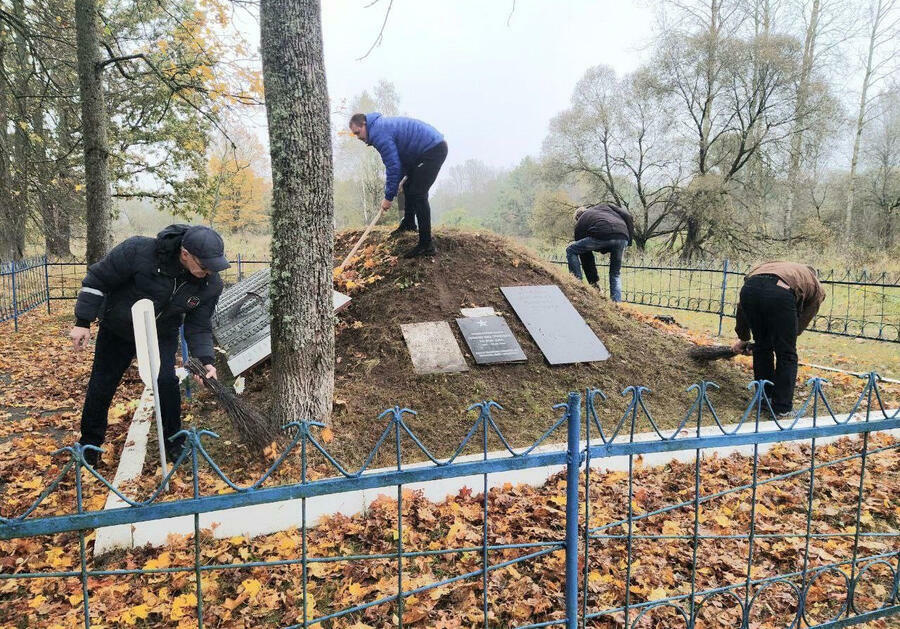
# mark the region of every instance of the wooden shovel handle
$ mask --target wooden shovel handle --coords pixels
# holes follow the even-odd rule
[[[354,255],[365,240],[374,226],[383,215],[386,210],[379,208],[359,239],[350,251],[341,264],[337,267],[337,271],[340,272]],[[404,176],[401,180],[398,186],[398,190],[401,189],[407,178]]]
[[[354,255],[365,240],[374,226],[384,213],[383,209],[379,208],[359,239],[342,262],[337,269],[340,272]]]

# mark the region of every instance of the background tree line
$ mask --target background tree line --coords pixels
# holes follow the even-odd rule
[[[150,204],[174,216],[201,216],[235,230],[266,223],[268,178],[262,146],[240,123],[241,110],[261,103],[262,84],[259,70],[240,60],[250,55],[252,48],[240,38],[225,36],[233,13],[229,3],[217,0],[171,0],[166,2],[58,0],[3,0],[0,4],[0,190],[0,260],[19,259],[26,251],[26,238],[43,241],[39,248],[54,257],[67,257],[82,250],[82,240],[94,230],[101,245],[109,243],[108,221],[123,207]],[[107,191],[111,202],[93,202],[95,214],[90,216],[84,192],[95,181],[85,160],[85,137],[102,125],[102,143],[87,152],[105,165],[98,187]],[[99,89],[99,99],[83,96],[85,74]],[[81,36],[87,28],[94,37],[86,48]]]
[[[580,204],[611,200],[629,209],[636,219],[636,247],[694,258],[710,255],[756,255],[830,245],[872,252],[896,252],[900,185],[900,84],[897,80],[898,5],[896,0],[659,0],[659,23],[645,65],[624,76],[601,64],[588,67],[574,89],[568,107],[551,120],[539,154],[525,157],[513,168],[493,168],[473,158],[444,169],[432,195],[436,223],[491,230],[556,248],[571,237],[571,209]],[[272,182],[265,151],[246,114],[262,104],[261,74],[253,46],[228,32],[234,6],[224,0],[119,1],[96,4],[97,73],[103,86],[110,207],[102,211],[132,227],[148,224],[152,208],[166,211],[164,220],[187,216],[235,234],[268,231]],[[79,84],[76,6],[89,0],[2,0],[0,10],[0,190],[0,260],[21,257],[28,243],[55,256],[81,255],[82,240],[97,221],[87,220],[84,130]],[[384,80],[346,101],[331,101],[336,228],[367,223],[382,197],[383,167],[377,153],[345,132],[346,118],[357,110],[428,117],[427,112],[406,112],[396,86]]]
[[[609,200],[628,208],[635,217],[637,248],[676,253],[686,259],[712,255],[751,255],[827,245],[888,253],[897,250],[897,213],[900,202],[900,88],[897,78],[900,9],[895,1],[793,0],[664,0],[658,3],[660,21],[647,64],[622,77],[605,65],[589,66],[573,91],[569,107],[552,119],[539,156],[527,157],[512,169],[494,169],[475,159],[446,169],[434,190],[432,205],[439,223],[480,228],[557,245],[571,238],[571,211],[576,205]],[[336,211],[339,224],[361,223],[358,202],[374,207],[380,193],[377,157],[369,150],[367,195],[360,168],[337,182]],[[350,109],[398,111],[397,92],[382,84],[372,97],[365,93]],[[350,151],[364,155],[349,138],[338,145],[338,162]],[[858,87],[846,80],[857,73],[862,79]]]

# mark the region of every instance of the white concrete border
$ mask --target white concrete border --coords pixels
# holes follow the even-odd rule
[[[200,529],[211,529],[215,538],[239,536],[251,537],[273,533],[299,526],[301,515],[301,501],[297,499],[282,502],[248,506],[200,514]],[[95,557],[116,548],[130,548],[144,545],[163,546],[170,534],[189,535],[194,531],[193,516],[177,517],[98,529],[95,545]],[[152,393],[145,390],[134,416],[120,465],[113,484],[117,487],[123,482],[137,477],[143,468],[147,437],[153,417]],[[390,488],[378,488],[307,498],[307,522],[314,527],[320,517],[339,513],[350,516],[362,512],[381,494]],[[409,490],[422,490],[428,500],[439,501],[456,494],[464,487],[480,489],[483,485],[482,474],[403,485]],[[489,489],[508,483],[540,486],[551,476],[563,470],[565,466],[550,466],[516,471],[491,473],[488,477]],[[662,465],[674,460],[685,462],[694,460],[694,450],[643,454],[643,465]],[[591,468],[600,470],[627,471],[628,465],[627,455],[592,459]],[[740,446],[709,448],[703,450],[704,457],[712,453],[722,457],[735,453],[750,455],[753,451],[753,444]],[[535,453],[559,451],[566,448],[565,443],[552,443],[535,448]],[[104,509],[126,508],[126,504],[111,492]],[[635,434],[634,442],[657,441],[660,437],[654,432]],[[714,425],[701,428],[701,436],[722,435],[721,429]],[[481,453],[458,457],[457,462],[479,461],[484,457]],[[760,432],[778,430],[775,422],[762,422],[759,428]],[[754,424],[748,420],[738,431],[739,435],[754,432]],[[489,460],[511,456],[506,450],[488,453]],[[798,421],[794,428],[811,427],[813,423],[810,417]],[[407,465],[404,470],[431,466],[430,461]],[[830,443],[840,437],[817,438],[817,445]],[[774,444],[759,444],[760,454],[768,451]],[[367,474],[390,471],[396,468],[371,469]],[[680,432],[683,437],[695,435],[695,429]],[[725,431],[733,431],[737,424],[725,425]],[[900,436],[900,430],[890,430],[888,434]],[[847,414],[837,416],[841,422]],[[858,413],[855,421],[863,421]],[[671,430],[662,432],[668,436]]]
[[[145,388],[136,409],[127,435],[125,444],[112,485],[118,489],[123,483],[138,478],[143,470],[150,428],[155,419],[152,388]],[[118,547],[129,548],[133,546],[132,533],[133,524],[124,524],[98,529],[94,547],[94,555],[98,556]],[[127,504],[113,492],[109,492],[104,510],[127,508]]]

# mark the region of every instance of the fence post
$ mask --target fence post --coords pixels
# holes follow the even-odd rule
[[[47,313],[50,314],[51,310],[50,290],[49,281],[49,260],[47,255],[45,253],[44,258],[45,281],[46,293]]]
[[[242,258],[240,253],[238,253],[237,258],[237,266],[238,282],[242,281],[243,277],[242,268]]]
[[[717,336],[721,337],[724,314],[725,302],[727,287],[727,283],[729,264],[729,259],[725,258],[723,265],[722,285],[721,289],[719,319]]]
[[[18,321],[17,298],[17,289],[16,280],[17,262],[14,260],[10,263],[12,272],[11,275],[12,299],[13,305],[14,331],[18,332]]]
[[[578,570],[579,476],[581,462],[580,441],[580,423],[581,397],[579,393],[573,392],[568,395],[567,426],[567,474],[565,556],[565,587],[566,625],[567,629],[577,629],[578,625],[577,609],[578,593]]]

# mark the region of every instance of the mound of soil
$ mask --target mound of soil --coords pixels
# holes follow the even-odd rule
[[[414,234],[392,240],[384,230],[372,232],[363,251],[336,285],[354,297],[348,308],[339,314],[336,335],[336,376],[332,450],[344,461],[359,463],[376,441],[387,421],[375,419],[381,412],[396,405],[416,410],[418,416],[406,416],[407,423],[435,455],[449,455],[477,417],[465,411],[471,403],[492,399],[504,406],[494,417],[511,443],[522,446],[534,442],[560,414],[551,405],[565,401],[568,392],[596,386],[610,397],[601,407],[601,421],[607,426],[617,422],[631,397],[619,395],[626,386],[643,385],[652,390],[645,398],[660,427],[677,425],[695,396],[686,387],[703,379],[715,381],[722,389],[711,395],[724,423],[737,420],[749,400],[747,372],[726,361],[701,366],[688,358],[689,340],[663,332],[571,277],[564,267],[543,262],[534,254],[497,235],[440,230],[436,236],[437,257],[406,260],[398,255],[414,243]],[[557,284],[612,354],[605,362],[551,367],[499,290],[501,286]],[[476,366],[455,321],[463,307],[490,306],[503,315],[528,358],[526,363]],[[469,372],[444,375],[415,375],[400,327],[402,323],[448,320],[469,365]],[[262,409],[269,409],[269,366],[267,362],[247,372],[245,397]],[[200,425],[222,431],[224,438],[237,444],[222,413],[207,399],[193,412]],[[336,246],[336,266],[359,236],[358,231],[340,233]],[[229,459],[235,455],[233,444],[228,446]],[[643,421],[639,430],[651,429]],[[556,441],[565,439],[564,428]]]

